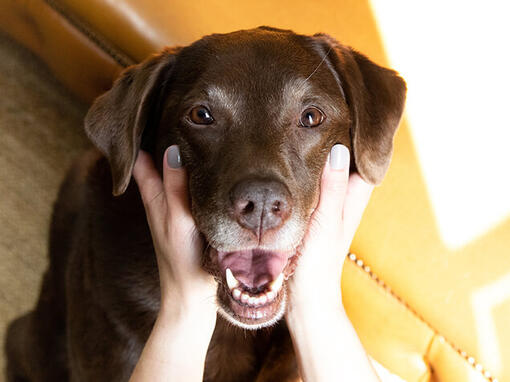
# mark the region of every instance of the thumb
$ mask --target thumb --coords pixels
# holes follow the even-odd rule
[[[320,226],[327,225],[341,221],[343,206],[348,184],[350,156],[348,148],[340,144],[336,144],[332,148],[327,162],[322,173],[320,189],[320,197],[318,205],[314,213],[314,218]]]

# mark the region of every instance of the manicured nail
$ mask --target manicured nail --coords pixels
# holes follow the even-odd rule
[[[179,147],[177,145],[173,145],[169,147],[167,155],[167,162],[169,166],[170,167],[175,169],[179,168],[183,165],[182,164]]]
[[[331,168],[335,170],[339,170],[344,169],[347,165],[349,161],[349,151],[347,147],[341,144],[335,144],[332,148],[330,154],[330,164]]]

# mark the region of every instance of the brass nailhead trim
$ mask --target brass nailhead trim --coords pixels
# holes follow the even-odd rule
[[[469,355],[443,336],[435,329],[419,314],[406,302],[401,298],[382,280],[373,272],[369,266],[365,264],[363,260],[359,258],[353,253],[349,253],[348,259],[364,272],[381,287],[403,305],[430,329],[434,332],[440,342],[448,345],[462,357],[467,363],[484,377],[488,382],[498,382],[498,379],[495,377],[485,368],[480,363],[476,362],[475,358]]]

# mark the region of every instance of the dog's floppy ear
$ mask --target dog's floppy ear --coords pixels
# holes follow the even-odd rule
[[[172,70],[179,48],[167,48],[162,52],[147,59],[142,63],[127,68],[114,83],[110,90],[96,99],[85,117],[85,130],[88,137],[105,156],[108,160],[111,168],[113,184],[113,195],[120,195],[125,191],[129,183],[134,165],[140,146],[143,132],[149,120],[155,104],[157,106],[161,87]]]
[[[343,46],[327,35],[315,35],[327,44],[326,53],[329,49],[328,58],[339,75],[348,105],[353,115],[353,124],[351,133],[355,165],[361,176],[368,182],[372,184],[378,184],[382,181],[389,166],[393,149],[393,139],[404,109],[406,93],[406,83],[395,71],[379,66],[363,55],[348,47]]]

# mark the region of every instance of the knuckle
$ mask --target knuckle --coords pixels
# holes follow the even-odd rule
[[[347,184],[343,178],[338,178],[334,179],[330,179],[328,182],[327,181],[325,187],[327,192],[335,194],[344,192],[346,188],[346,184]]]

